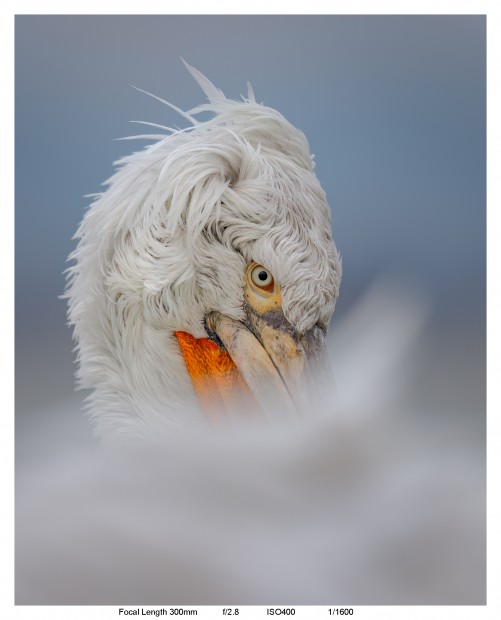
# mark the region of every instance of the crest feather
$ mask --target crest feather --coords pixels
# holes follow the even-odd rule
[[[219,89],[204,75],[194,67],[190,65],[182,58],[180,58],[183,63],[192,76],[206,95],[211,103],[225,101],[226,97],[221,89]]]

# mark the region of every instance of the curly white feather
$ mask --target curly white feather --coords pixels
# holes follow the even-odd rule
[[[228,99],[197,70],[186,65],[210,101],[186,113],[171,105],[194,124],[165,136],[153,136],[154,144],[119,161],[117,172],[106,182],[107,190],[96,197],[77,231],[78,246],[70,257],[75,263],[68,271],[69,323],[73,325],[78,354],[78,382],[81,387],[93,389],[88,405],[100,433],[137,433],[140,426],[155,420],[175,421],[201,418],[195,395],[172,332],[183,329],[196,337],[205,337],[204,316],[213,309],[236,319],[243,318],[243,273],[246,265],[251,259],[268,267],[282,288],[284,314],[300,333],[318,323],[328,326],[338,293],[341,274],[340,258],[331,238],[330,211],[316,174],[305,136],[275,110],[256,103],[250,85],[248,99],[239,102]],[[202,123],[193,117],[208,110],[214,117]]]

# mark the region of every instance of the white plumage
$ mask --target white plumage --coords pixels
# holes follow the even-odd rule
[[[323,416],[269,427],[238,427],[229,433],[195,432],[161,435],[159,443],[147,442],[137,450],[97,451],[94,444],[81,446],[82,436],[66,406],[33,417],[24,429],[16,495],[16,603],[21,604],[194,605],[485,604],[485,462],[461,416],[446,424],[439,410],[432,416],[407,410],[397,391],[414,372],[427,311],[427,301],[406,287],[378,286],[336,325],[334,339],[340,394],[335,404],[328,397],[320,408]],[[250,259],[266,265],[280,283],[288,329],[307,334],[312,325],[328,323],[338,293],[340,260],[330,238],[329,211],[312,167],[305,137],[274,111],[249,101],[232,102],[191,68],[209,97],[214,119],[158,140],[153,146],[122,161],[106,192],[95,201],[80,227],[68,291],[70,322],[74,325],[79,354],[81,384],[94,390],[89,404],[100,434],[136,434],[156,421],[203,420],[174,332],[185,329],[196,337],[205,336],[205,313],[215,310],[244,321],[243,269]]]
[[[75,263],[69,270],[69,322],[73,325],[78,353],[78,382],[81,387],[93,389],[88,405],[100,433],[137,433],[144,423],[196,419],[201,413],[174,334],[179,329],[199,338],[208,336],[203,323],[208,312],[218,311],[235,320],[243,320],[243,273],[250,260],[267,266],[281,286],[283,314],[299,335],[317,325],[326,328],[334,309],[341,277],[340,259],[331,237],[330,211],[316,174],[305,136],[276,111],[255,102],[252,90],[244,101],[229,100],[199,72],[187,65],[210,101],[184,114],[193,123],[189,128],[154,137],[154,144],[119,161],[118,170],[108,181],[106,191],[96,197],[77,231],[78,246],[71,256]],[[214,114],[209,121],[197,122],[196,115],[207,111]]]

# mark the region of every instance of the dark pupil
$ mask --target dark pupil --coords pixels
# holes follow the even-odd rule
[[[268,276],[267,272],[263,271],[260,271],[258,275],[259,280],[264,281],[268,278]]]

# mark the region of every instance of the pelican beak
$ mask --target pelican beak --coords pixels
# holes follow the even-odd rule
[[[282,413],[294,417],[306,410],[311,410],[319,396],[321,386],[330,379],[330,371],[325,346],[325,332],[317,325],[300,335],[286,319],[281,308],[280,288],[274,284],[264,292],[254,284],[249,276],[256,264],[251,264],[248,269],[245,293],[245,320],[239,321],[218,312],[210,312],[206,318],[206,326],[211,339],[195,339],[187,334],[176,332],[188,370],[202,406],[211,419],[231,417],[232,413],[244,411],[261,412],[268,418]]]
[[[323,331],[317,326],[303,335],[296,334],[282,316],[275,312],[270,314],[261,316],[250,312],[245,323],[237,321],[219,313],[211,313],[207,321],[209,328],[216,333],[234,362],[246,385],[265,414],[285,413],[296,415],[311,407],[314,400],[318,395],[319,380],[326,370],[325,339]]]

